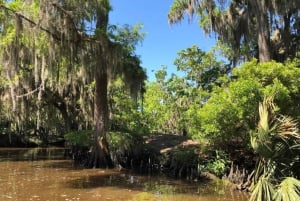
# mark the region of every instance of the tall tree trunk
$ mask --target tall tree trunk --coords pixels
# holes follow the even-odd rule
[[[108,81],[108,76],[107,72],[111,62],[109,61],[110,57],[106,55],[110,54],[109,42],[110,42],[106,35],[106,32],[108,24],[108,14],[109,10],[104,6],[97,12],[96,35],[100,42],[99,47],[96,47],[97,56],[95,57],[96,61],[96,65],[94,66],[95,78],[94,108],[94,125],[93,146],[92,157],[90,161],[90,166],[95,167],[109,168],[113,167],[113,163],[110,154],[107,138],[109,116],[108,109],[108,99],[107,95]]]
[[[259,53],[259,61],[262,62],[267,62],[271,60],[270,46],[270,42],[269,40],[270,36],[269,31],[269,25],[268,21],[266,5],[265,4],[265,0],[250,0],[252,1],[248,1],[252,4],[252,9],[256,10],[257,22],[257,28],[258,40],[257,38]]]
[[[107,74],[106,69],[102,69],[102,67],[97,67],[95,75],[95,81],[94,106],[94,149],[92,165],[94,167],[100,167],[104,168],[111,167],[114,166],[110,157],[109,147],[107,142],[108,120],[108,103],[107,92],[108,78]]]

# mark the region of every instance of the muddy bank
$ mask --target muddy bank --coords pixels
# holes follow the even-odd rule
[[[145,140],[145,144],[148,149],[155,155],[158,164],[154,164],[158,167],[158,171],[173,177],[177,178],[186,178],[190,180],[195,180],[200,177],[199,162],[201,152],[199,143],[190,139],[185,136],[169,135],[155,135]]]
[[[171,135],[162,134],[164,135],[155,135],[143,138],[143,144],[136,153],[143,153],[139,160],[145,160],[145,157],[148,158],[148,163],[147,170],[158,172],[174,178],[178,178],[196,181],[205,179],[214,180],[222,179],[227,182],[231,189],[248,191],[249,186],[251,183],[252,172],[254,168],[256,157],[251,150],[241,147],[241,143],[234,143],[230,146],[220,148],[221,150],[210,149],[208,148],[203,148],[200,143],[185,136]],[[126,168],[131,169],[135,167],[126,166]],[[135,166],[145,171],[143,167]],[[139,164],[137,160],[135,164]]]
[[[249,176],[254,165],[255,161],[255,157],[250,151],[237,146],[238,142],[229,147],[222,147],[226,152],[218,152],[215,150],[204,149],[197,141],[192,140],[185,136],[159,134],[148,136],[141,136],[128,133],[115,132],[110,134],[110,140],[109,138],[111,157],[113,160],[115,167],[121,171],[126,170],[133,170],[142,173],[162,173],[171,177],[197,181],[206,178],[213,179],[218,178],[222,178],[236,184],[238,189],[246,189],[249,182]],[[49,146],[61,146],[68,145],[68,155],[79,164],[83,166],[87,166],[90,156],[90,145],[84,146],[76,144],[66,144],[64,139],[53,136],[44,137],[32,135],[0,134],[0,147],[26,147]],[[91,139],[87,135],[85,139]],[[78,133],[76,133],[75,137],[78,137]]]
[[[206,167],[210,162],[213,166],[215,152],[209,153],[211,152],[202,153],[200,144],[197,142],[192,140],[185,136],[171,135],[155,135],[143,137],[139,136],[135,136],[127,133],[114,133],[110,135],[110,147],[111,157],[116,167],[122,170],[132,170],[143,173],[162,173],[174,178],[183,178],[189,180],[199,180],[204,176],[203,172],[208,172]],[[71,153],[71,157],[76,161],[84,166],[89,160],[89,151],[88,147],[76,146],[72,146]]]

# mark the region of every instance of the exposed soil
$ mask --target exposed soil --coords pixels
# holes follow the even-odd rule
[[[205,154],[201,152],[201,147],[199,142],[192,140],[185,136],[171,135],[155,135],[145,140],[146,144],[151,150],[155,155],[159,155],[164,156],[167,162],[164,163],[164,160],[159,161],[168,171],[173,173],[172,177],[173,176],[177,177],[181,175],[181,171],[187,174],[192,174],[187,170],[195,168],[192,163],[192,161],[184,161],[192,164],[189,164],[177,162],[178,167],[172,165],[176,159],[174,159],[174,153],[180,151],[183,153],[191,151],[195,153],[198,157],[202,158],[211,159],[215,157],[214,154],[215,150],[213,149],[205,153]],[[252,151],[242,146],[242,143],[233,142],[227,146],[222,148],[227,154],[230,161],[232,161],[231,168],[229,169],[227,174],[222,177],[227,180],[231,183],[235,183],[234,188],[237,189],[244,190],[248,189],[250,182],[250,174],[254,167],[256,157],[255,156]],[[200,174],[211,179],[214,179],[218,177],[206,172]],[[192,177],[198,175],[192,175]]]
[[[171,151],[175,148],[192,148],[190,147],[199,148],[199,147],[200,144],[196,141],[192,140],[185,136],[172,135],[166,134],[162,134],[164,135],[155,135],[146,140],[146,144],[147,144],[149,148],[158,154],[163,154],[167,153]]]

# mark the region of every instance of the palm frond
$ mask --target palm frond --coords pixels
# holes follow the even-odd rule
[[[261,130],[268,131],[269,129],[269,116],[268,107],[263,101],[263,103],[259,103],[259,115],[260,119],[258,125],[258,129],[263,129]]]
[[[253,193],[252,191],[251,196],[249,200],[250,201],[272,201],[273,195],[274,195],[274,191],[273,187],[268,178],[262,176],[255,185],[254,188]]]
[[[300,150],[300,142],[295,143],[297,144],[291,146],[290,149],[296,150]]]
[[[276,192],[274,196],[274,200],[277,201],[299,201],[300,199],[300,181],[292,177],[286,177],[278,186]]]
[[[259,120],[256,132],[250,134],[252,147],[260,156],[260,161],[256,167],[256,173],[254,177],[254,184],[252,193],[249,201],[274,201],[296,201],[300,200],[300,181],[292,177],[288,177],[279,184],[277,188],[276,195],[271,182],[278,182],[279,178],[286,176],[293,176],[297,177],[299,174],[299,161],[300,137],[297,122],[288,116],[280,115],[275,116],[275,106],[273,102],[273,96],[269,97],[265,97],[263,102],[259,104],[259,114],[260,120]]]
[[[297,122],[290,117],[282,115],[280,115],[280,116],[276,118],[279,123],[278,129],[278,133],[281,137],[286,138],[287,138],[291,137],[296,139],[300,139],[300,136]]]
[[[264,131],[266,135],[268,135],[277,127],[275,123],[274,125],[274,120],[272,119],[272,115],[273,115],[275,110],[275,106],[273,101],[274,97],[272,96],[268,97],[265,97],[262,103],[259,103],[259,117],[260,119],[258,123],[258,130],[262,130]]]
[[[297,122],[290,117],[282,115],[275,116],[275,112],[274,95],[269,97],[265,97],[263,101],[259,105],[259,115],[260,119],[258,123],[257,132],[251,134],[251,144],[254,150],[258,153],[263,157],[268,158],[272,158],[279,157],[285,153],[288,153],[294,145],[299,144],[300,136]]]

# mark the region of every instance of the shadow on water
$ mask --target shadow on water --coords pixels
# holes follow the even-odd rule
[[[67,160],[55,160],[51,161],[46,162],[48,163],[43,164],[41,168],[51,168],[56,169],[73,170],[77,170],[77,169],[79,170],[83,169],[83,168],[76,165],[73,161]]]
[[[232,191],[226,187],[222,181],[206,182],[208,181],[192,182],[181,180],[177,180],[168,178],[161,175],[154,176],[136,175],[128,173],[124,174],[120,174],[83,176],[79,178],[71,180],[66,183],[66,188],[91,190],[106,189],[119,189],[120,192],[127,190],[134,192],[136,197],[133,201],[150,200],[164,200],[168,201],[175,200],[181,200],[218,201],[243,201],[247,200],[247,195],[241,192]]]
[[[30,161],[49,160],[63,160],[68,159],[66,152],[67,150],[63,148],[57,148],[53,147],[55,148],[0,148],[0,162],[5,161]]]

